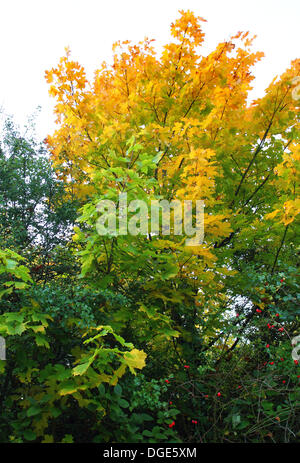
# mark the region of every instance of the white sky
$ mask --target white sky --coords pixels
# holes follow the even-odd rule
[[[17,123],[22,127],[28,115],[32,114],[37,106],[41,106],[42,110],[37,120],[37,134],[41,139],[54,130],[53,100],[48,94],[48,87],[44,78],[44,71],[56,65],[59,59],[63,55],[65,46],[70,46],[73,58],[82,64],[90,77],[103,60],[110,60],[112,55],[111,48],[113,42],[126,39],[136,41],[142,40],[146,36],[156,39],[156,46],[159,47],[170,40],[169,25],[179,16],[178,9],[191,10],[209,21],[203,25],[207,44],[210,50],[219,42],[241,30],[257,34],[256,48],[264,52],[266,56],[256,67],[253,96],[260,96],[275,75],[281,74],[289,65],[291,60],[300,57],[299,27],[300,23],[300,0],[139,0],[0,0],[0,32],[1,54],[0,87],[0,102],[5,112],[13,115]]]

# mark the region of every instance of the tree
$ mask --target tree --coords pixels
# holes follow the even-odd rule
[[[171,26],[172,42],[166,45],[158,58],[149,38],[135,45],[127,41],[115,43],[113,66],[104,63],[89,85],[82,67],[71,59],[69,50],[56,67],[46,73],[52,95],[56,98],[57,130],[47,141],[59,180],[65,183],[65,191],[83,203],[72,240],[81,262],[80,281],[69,291],[67,309],[63,294],[51,288],[48,295],[37,283],[33,308],[28,308],[29,289],[23,288],[25,307],[20,302],[17,316],[4,313],[0,321],[0,334],[15,336],[21,331],[9,377],[10,383],[16,382],[21,393],[24,380],[27,388],[25,400],[18,400],[11,392],[5,399],[6,411],[13,402],[9,425],[4,422],[2,434],[17,440],[58,441],[69,439],[99,442],[167,442],[171,440],[187,442],[296,442],[299,431],[299,409],[298,366],[291,358],[290,341],[299,332],[299,270],[297,256],[299,217],[299,102],[297,86],[300,72],[300,60],[295,60],[282,76],[271,83],[263,97],[249,104],[248,95],[254,77],[250,69],[263,55],[252,51],[252,40],[247,33],[239,32],[206,56],[200,54],[204,36],[201,19],[187,10]],[[192,200],[191,213],[196,220],[195,200],[205,201],[205,233],[203,243],[187,246],[187,235],[173,234],[175,223],[167,234],[161,225],[157,233],[137,234],[99,233],[99,203],[103,200],[113,201],[120,213],[120,194],[127,193],[127,201],[139,200],[146,204],[150,222],[150,203],[160,200]],[[19,353],[40,330],[42,337],[35,341],[39,349],[30,351],[30,364],[20,367]],[[2,273],[8,273],[7,259],[2,261]],[[34,428],[34,436],[25,434],[29,425]],[[128,216],[132,220],[134,211],[129,209]],[[48,344],[54,350],[45,354]],[[44,379],[47,392],[41,385]]]
[[[5,123],[0,158],[0,235],[2,247],[12,248],[30,260],[32,268],[32,273],[36,278],[45,279],[49,278],[54,269],[59,270],[54,264],[55,254],[63,251],[69,241],[76,216],[76,212],[80,204],[77,198],[66,193],[63,181],[59,180],[56,172],[49,158],[49,154],[44,143],[39,143],[29,134],[22,136],[11,119],[7,119]],[[35,127],[31,127],[32,132]],[[65,258],[67,262],[67,254]]]
[[[105,63],[96,71],[94,81],[88,84],[83,67],[71,60],[69,50],[56,68],[46,73],[52,95],[56,98],[57,130],[48,140],[54,163],[64,168],[64,176],[75,179],[77,195],[94,195],[83,208],[80,220],[85,226],[83,232],[78,228],[74,239],[86,247],[81,251],[82,276],[89,278],[91,286],[120,290],[132,299],[130,306],[120,311],[107,313],[109,323],[146,350],[151,374],[158,375],[161,368],[160,359],[164,358],[167,371],[174,372],[191,358],[195,371],[212,360],[214,367],[246,341],[265,329],[256,323],[258,314],[263,312],[263,318],[273,317],[277,307],[273,297],[279,276],[286,275],[294,287],[297,270],[297,231],[299,224],[299,104],[296,87],[300,71],[300,59],[293,61],[290,68],[278,79],[274,79],[263,97],[248,105],[247,99],[254,77],[250,69],[264,54],[252,51],[252,39],[249,34],[240,32],[205,56],[200,53],[204,35],[201,24],[204,20],[187,10],[171,26],[172,42],[166,45],[158,58],[149,39],[134,45],[127,41],[114,44],[114,58],[112,67]],[[99,236],[95,225],[98,217],[97,204],[103,199],[117,200],[119,194],[127,192],[128,201],[138,198],[148,203],[163,198],[170,200],[200,199],[205,201],[205,237],[202,245],[188,248],[182,239],[173,235],[165,236]],[[291,296],[294,315],[293,322],[285,325],[285,330],[291,334],[299,324],[299,311],[295,312],[296,297]],[[285,303],[280,312],[292,310]],[[232,314],[234,307],[238,312],[238,317]]]

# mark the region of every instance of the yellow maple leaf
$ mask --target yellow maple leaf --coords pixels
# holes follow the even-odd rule
[[[129,368],[131,372],[135,374],[135,368],[140,369],[144,368],[145,364],[145,360],[147,356],[147,354],[142,350],[134,349],[129,352],[125,352],[124,359]]]

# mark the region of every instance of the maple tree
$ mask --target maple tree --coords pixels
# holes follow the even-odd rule
[[[114,43],[114,60],[111,66],[105,63],[95,73],[94,82],[88,84],[83,67],[70,59],[70,53],[61,59],[58,67],[46,73],[47,81],[51,84],[50,93],[57,99],[56,112],[60,128],[48,140],[54,162],[64,168],[64,176],[71,178],[72,187],[89,199],[80,219],[91,228],[85,236],[79,230],[74,239],[87,244],[82,251],[83,272],[98,276],[98,284],[139,284],[147,288],[148,302],[160,306],[160,312],[171,314],[173,322],[180,323],[174,307],[184,300],[195,308],[195,325],[206,311],[212,316],[229,307],[232,298],[227,291],[238,293],[241,275],[238,256],[253,253],[252,264],[274,272],[283,246],[293,259],[295,237],[299,207],[299,100],[292,96],[300,69],[300,60],[293,61],[290,69],[268,87],[265,96],[248,105],[247,99],[254,77],[250,69],[264,54],[252,51],[253,37],[240,32],[206,56],[201,56],[201,46],[204,40],[202,25],[203,19],[187,10],[171,26],[172,42],[164,47],[161,56],[157,57],[149,38],[135,45],[128,41]],[[202,199],[205,203],[205,239],[202,245],[189,249],[177,237],[150,239],[122,237],[105,240],[91,227],[96,219],[96,203],[103,198],[116,199],[119,192],[127,192],[129,200],[138,197],[146,201],[163,197],[169,199]],[[202,328],[206,337],[219,330],[218,322]]]
[[[294,60],[288,70],[273,80],[261,98],[248,102],[254,78],[253,67],[264,55],[253,50],[253,38],[246,32],[239,32],[206,55],[200,53],[205,37],[202,26],[205,20],[186,10],[171,26],[172,41],[164,46],[160,57],[148,37],[136,45],[128,41],[114,43],[112,64],[103,63],[90,83],[82,66],[72,60],[69,49],[56,67],[46,72],[51,94],[56,100],[57,131],[46,138],[52,161],[66,190],[83,203],[73,235],[73,248],[81,263],[81,273],[75,291],[69,294],[67,284],[62,286],[73,312],[53,311],[47,321],[41,312],[46,292],[35,289],[36,320],[32,318],[34,309],[22,310],[19,318],[2,315],[2,333],[15,336],[18,329],[34,338],[39,331],[37,345],[46,348],[59,340],[63,354],[54,360],[49,353],[43,369],[37,360],[17,374],[21,383],[30,382],[35,368],[47,383],[49,400],[38,384],[29,399],[44,401],[44,408],[31,410],[26,418],[37,415],[34,439],[63,439],[56,429],[49,435],[46,427],[61,414],[52,408],[65,411],[72,403],[78,422],[87,419],[92,423],[88,439],[95,441],[160,441],[192,439],[198,442],[253,440],[293,440],[299,429],[299,391],[296,366],[290,356],[290,341],[299,332],[299,266],[297,258],[300,203],[299,196],[299,97],[300,59]],[[102,236],[97,232],[98,203],[107,198],[118,204],[119,193],[126,193],[128,200],[142,200],[148,205],[155,200],[204,200],[204,243],[186,247],[187,236],[162,233],[132,236],[128,234]],[[51,287],[52,306],[64,300],[56,288]],[[279,420],[289,421],[291,430],[283,434]],[[65,278],[55,275],[53,284],[57,286]],[[81,428],[71,431],[79,442]],[[3,255],[3,273],[7,272],[7,257]],[[68,423],[62,426],[69,433]]]

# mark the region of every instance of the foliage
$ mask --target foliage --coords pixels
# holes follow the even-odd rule
[[[135,45],[128,41],[115,43],[113,65],[103,64],[89,84],[83,68],[66,53],[57,66],[46,73],[52,95],[56,98],[57,131],[46,139],[52,158],[36,156],[36,149],[12,132],[9,144],[12,154],[0,157],[1,230],[10,229],[0,255],[1,310],[0,333],[7,341],[8,360],[1,362],[1,398],[0,441],[49,442],[299,442],[299,365],[291,358],[291,341],[299,332],[299,182],[299,99],[295,97],[295,83],[300,74],[300,59],[293,61],[290,68],[270,84],[262,98],[247,102],[253,79],[252,68],[264,54],[253,51],[253,39],[241,31],[205,56],[200,51],[204,41],[203,20],[187,10],[171,26],[172,43],[165,45],[159,58],[148,39]],[[105,199],[118,203],[120,193],[127,193],[127,201],[142,200],[149,207],[152,200],[204,200],[204,243],[187,247],[187,235],[177,235],[160,228],[158,234],[98,234],[99,202]],[[35,215],[25,215],[26,207],[35,202],[42,205]],[[47,256],[42,273],[35,272],[39,254]],[[33,241],[29,224],[38,229],[39,242]],[[13,172],[21,182],[7,182],[7,172]],[[17,250],[31,266],[31,272],[23,266]],[[72,240],[68,233],[78,211]],[[24,162],[28,171],[21,173]]]

